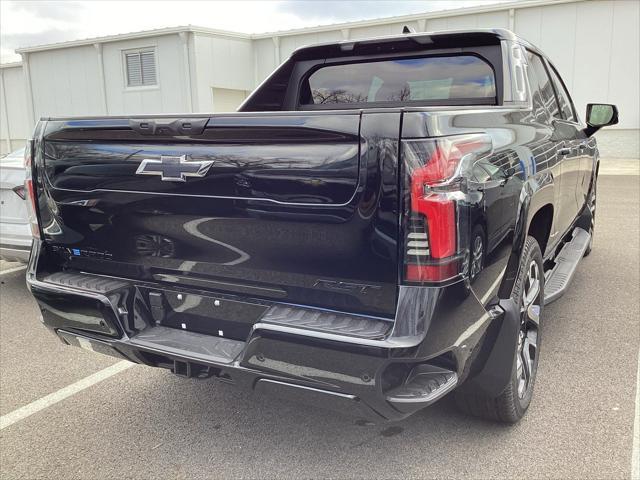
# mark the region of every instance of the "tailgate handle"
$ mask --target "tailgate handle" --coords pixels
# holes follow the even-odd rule
[[[130,119],[129,124],[130,128],[142,135],[160,135],[165,136],[198,135],[202,134],[210,118],[206,118],[189,118],[177,119],[173,118],[163,119]]]

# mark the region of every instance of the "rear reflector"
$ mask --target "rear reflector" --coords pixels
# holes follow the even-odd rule
[[[23,201],[26,197],[25,196],[25,189],[24,185],[20,185],[18,186],[13,188],[14,193],[16,193]]]
[[[32,235],[35,238],[40,238],[40,232],[37,219],[36,208],[36,195],[32,175],[32,142],[31,140],[27,142],[24,155],[25,179],[24,190],[26,191],[27,201],[27,209]]]
[[[456,259],[448,263],[423,264],[419,265],[415,264],[410,264],[406,265],[406,280],[414,282],[423,282],[444,281],[452,279],[456,277],[460,270],[460,261]]]

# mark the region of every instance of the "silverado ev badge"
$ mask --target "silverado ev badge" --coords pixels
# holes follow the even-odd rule
[[[176,156],[165,156],[161,155],[160,160],[148,159],[143,159],[138,168],[135,174],[146,175],[160,175],[162,181],[186,182],[186,177],[204,177],[213,163],[213,161],[186,161],[186,155]]]

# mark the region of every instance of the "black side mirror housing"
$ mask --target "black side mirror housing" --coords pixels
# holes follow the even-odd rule
[[[619,120],[618,115],[618,110],[616,105],[609,104],[589,103],[586,110],[586,119],[587,127],[584,132],[589,136],[593,135],[598,130],[603,127],[617,124]]]
[[[504,169],[504,176],[507,180],[508,179],[515,175],[516,171],[515,167],[511,166],[508,167]]]

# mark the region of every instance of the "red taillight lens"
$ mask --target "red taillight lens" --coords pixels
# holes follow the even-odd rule
[[[37,220],[36,207],[36,198],[33,180],[32,177],[32,142],[28,140],[25,150],[24,158],[25,178],[24,190],[26,191],[27,201],[27,210],[31,229],[33,237],[40,238],[40,232]]]
[[[23,201],[26,197],[25,196],[25,189],[24,185],[20,185],[18,186],[13,188],[14,193],[16,193]]]
[[[423,264],[419,265],[413,264],[406,264],[406,280],[414,282],[434,282],[445,281],[454,278],[459,274],[461,261],[459,259],[455,259],[447,263]]]
[[[35,192],[32,179],[26,179],[25,182],[25,190],[26,190],[32,212],[35,212]]]
[[[456,220],[455,205],[454,201],[441,194],[435,193],[416,195],[412,194],[411,203],[413,212],[419,213],[425,216],[428,220],[427,226],[430,251],[431,258],[444,258],[453,255],[456,249]],[[424,188],[424,184],[418,179],[417,183]]]
[[[492,150],[492,143],[490,137],[484,134],[473,134],[418,140],[404,140],[403,151],[406,179],[405,184],[410,193],[405,210],[405,280],[413,282],[439,282],[453,279],[463,271],[462,257],[464,252],[459,239],[460,216],[459,212],[460,202],[465,196],[465,171],[471,168],[479,157],[489,154]]]

